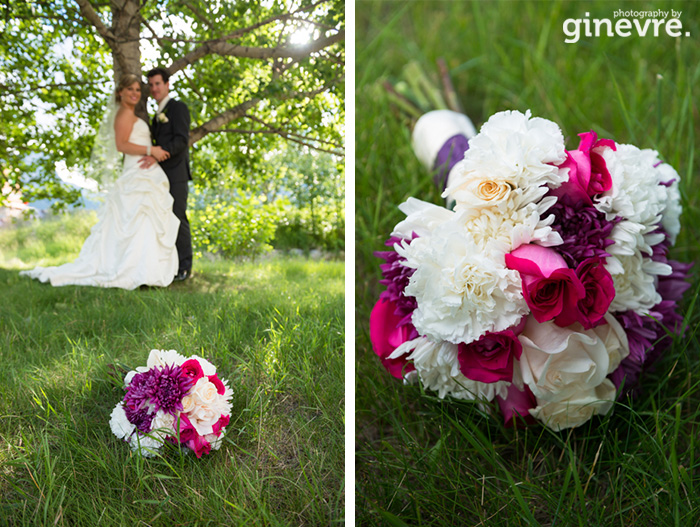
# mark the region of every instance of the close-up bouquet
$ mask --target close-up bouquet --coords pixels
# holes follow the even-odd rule
[[[115,436],[127,442],[133,450],[145,457],[152,457],[167,442],[177,445],[181,445],[194,452],[198,458],[220,448],[226,428],[230,420],[232,391],[226,380],[218,377],[215,366],[205,359],[197,356],[185,357],[174,350],[162,350],[152,349],[149,355],[146,367],[140,367],[127,373],[124,380],[125,396],[116,406],[111,414],[110,427]]]
[[[418,382],[442,398],[475,400],[488,409],[499,409],[506,424],[537,421],[555,430],[578,427],[597,414],[608,414],[617,398],[642,390],[644,373],[683,330],[683,318],[678,311],[690,265],[669,259],[669,251],[680,231],[679,173],[655,151],[598,137],[594,131],[580,132],[578,148],[566,150],[563,131],[552,121],[517,111],[502,111],[491,116],[477,134],[467,116],[443,109],[423,115],[413,129],[413,150],[427,168],[437,171],[446,207],[411,198],[398,207],[407,217],[395,226],[386,243],[390,250],[376,254],[384,260],[381,283],[386,286],[370,315],[370,337],[374,350],[390,374],[407,382]]]

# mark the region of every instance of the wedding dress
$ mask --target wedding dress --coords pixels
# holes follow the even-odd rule
[[[180,222],[172,211],[173,199],[169,192],[169,182],[163,170],[157,163],[148,169],[142,169],[138,163],[141,155],[125,155],[122,172],[107,195],[104,203],[98,211],[98,219],[75,261],[56,267],[40,267],[19,273],[55,286],[80,285],[134,289],[142,285],[153,286],[169,286],[178,270],[178,256],[175,242]],[[128,142],[144,146],[151,144],[150,131],[146,122],[139,118],[134,125]]]

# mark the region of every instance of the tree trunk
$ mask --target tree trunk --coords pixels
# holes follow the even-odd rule
[[[141,20],[139,12],[141,5],[141,0],[111,0],[111,4],[113,16],[111,29],[116,39],[116,45],[119,49],[119,54],[124,58],[120,61],[114,50],[112,54],[114,66],[114,82],[117,87],[123,75],[131,73],[137,75],[141,80],[143,76],[140,49],[140,40]],[[148,120],[146,105],[148,98],[147,84],[142,84],[142,98],[135,111],[138,116]]]

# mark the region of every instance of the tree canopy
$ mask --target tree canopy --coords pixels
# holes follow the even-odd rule
[[[97,126],[117,81],[125,73],[143,74],[158,65],[171,72],[171,92],[189,105],[192,121],[190,140],[194,162],[204,169],[194,172],[203,184],[214,183],[234,168],[254,179],[266,156],[283,139],[342,157],[344,138],[344,0],[48,0],[8,0],[0,11],[0,155],[1,178],[33,198],[51,197],[71,204],[80,194],[61,183],[55,174],[54,163],[64,159],[68,166],[81,166],[88,158]],[[138,112],[146,113],[147,85]]]

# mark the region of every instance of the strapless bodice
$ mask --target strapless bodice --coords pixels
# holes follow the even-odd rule
[[[151,140],[150,129],[147,123],[141,118],[137,118],[136,122],[134,124],[129,140],[131,143],[144,146],[152,144]]]

